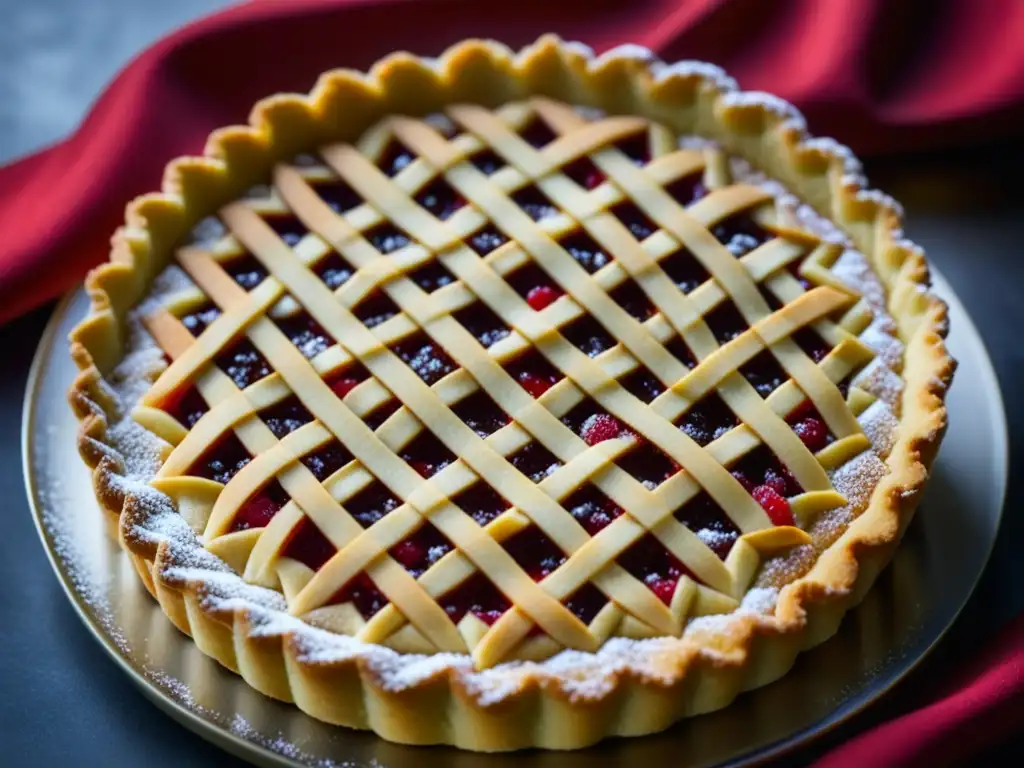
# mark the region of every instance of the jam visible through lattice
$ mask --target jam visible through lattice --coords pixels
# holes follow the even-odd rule
[[[614,459],[614,466],[651,490],[684,471],[674,460],[587,396],[557,417],[590,448],[611,439],[628,439],[631,445]],[[726,467],[776,525],[794,525],[788,499],[804,491],[781,459],[762,444]],[[699,579],[649,532],[624,550],[615,561],[668,605],[682,576]],[[727,558],[741,531],[707,492],[701,492],[673,512],[675,518],[696,534],[720,559]],[[389,342],[387,347],[427,385],[434,386],[459,370],[457,350],[448,350],[421,331]],[[437,600],[453,622],[470,613],[492,626],[510,607],[509,599],[479,571]],[[717,393],[711,391],[677,417],[674,426],[698,445],[706,448],[741,422]],[[529,525],[500,543],[531,579],[541,583],[568,558],[536,525]],[[391,557],[417,579],[454,549],[450,541],[427,520],[387,551]],[[533,399],[543,398],[565,375],[535,348],[500,359],[501,368]],[[530,259],[502,277],[533,312],[545,312],[567,294],[543,266]],[[557,501],[591,537],[598,534],[625,512],[590,482]],[[483,439],[509,427],[515,420],[481,389],[450,402],[451,413]],[[229,434],[210,447],[187,473],[226,484],[253,459],[236,436]],[[264,355],[244,336],[216,356],[215,364],[242,390],[274,372]],[[326,354],[339,343],[303,308],[272,321],[309,361]],[[292,530],[280,552],[317,572],[338,550],[308,517]],[[458,459],[430,430],[423,430],[394,452],[426,480]],[[231,531],[266,527],[290,499],[278,481],[272,478],[236,510]],[[585,312],[559,328],[561,335],[590,359],[602,358],[621,345],[600,319]],[[740,211],[709,230],[738,259],[775,237],[749,213]],[[379,479],[342,501],[343,507],[364,529],[374,525],[403,505]],[[484,349],[504,342],[513,331],[485,302],[477,300],[455,310],[452,315]],[[556,238],[566,253],[591,277],[614,266],[616,258],[581,226]],[[482,479],[454,496],[451,501],[482,527],[509,511],[511,504]],[[706,268],[683,247],[659,258],[660,269],[683,294],[691,294],[713,279]],[[443,222],[459,215],[470,203],[440,176],[412,196],[421,208]],[[278,441],[315,420],[301,400],[292,395],[258,413]],[[541,483],[565,464],[536,440],[507,456],[511,466],[533,483]],[[378,613],[389,601],[364,571],[338,590],[328,604],[351,602],[366,620]],[[811,452],[823,450],[835,439],[811,403],[806,400],[784,418]],[[764,350],[738,371],[763,399],[790,379],[770,352]],[[318,481],[325,484],[356,460],[337,439],[300,459]],[[616,305],[638,323],[649,322],[659,310],[638,283],[627,277],[607,292]],[[403,310],[383,289],[367,293],[351,310],[366,328],[383,327]],[[742,314],[728,297],[704,318],[719,345],[749,330]],[[340,291],[360,270],[333,249],[309,266],[329,290]],[[528,185],[508,195],[530,219],[541,224],[563,212],[537,185]],[[641,402],[649,404],[666,393],[666,383],[641,365],[620,375],[617,382]],[[246,252],[221,263],[238,288],[253,292],[269,275],[257,257]],[[416,237],[387,221],[361,234],[381,255],[398,256]],[[165,409],[189,429],[210,409],[192,385],[167,400]],[[409,271],[408,278],[430,295],[458,283],[456,275],[436,259]],[[609,209],[635,240],[643,243],[660,229],[629,199]],[[588,582],[562,602],[586,624],[609,602],[607,596]],[[314,186],[321,198],[339,215],[359,208],[363,201],[350,184],[339,180]],[[393,139],[375,161],[388,178],[398,177],[418,160],[413,150]],[[505,246],[511,238],[490,221],[463,239],[481,259]],[[350,363],[324,377],[337,398],[346,398],[370,377],[362,365]],[[583,190],[594,190],[611,181],[589,158],[580,158],[562,171]],[[666,191],[682,206],[692,205],[710,193],[698,174],[666,184]],[[309,232],[296,216],[268,215],[266,219],[282,242],[294,248]],[[181,315],[181,324],[196,337],[216,321],[222,310],[210,302]],[[645,132],[615,144],[624,155],[641,168],[652,160]],[[793,335],[802,350],[817,364],[828,354],[832,346],[810,329]],[[557,138],[557,133],[537,118],[519,133],[531,147],[544,148]],[[469,162],[483,174],[494,175],[507,165],[496,152],[485,150],[474,153]],[[689,369],[699,362],[682,338],[673,335],[662,346]],[[371,429],[379,429],[399,406],[393,399],[361,414]]]

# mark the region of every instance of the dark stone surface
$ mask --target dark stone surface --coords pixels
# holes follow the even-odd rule
[[[109,660],[78,619],[55,578],[34,529],[23,488],[19,437],[24,387],[32,354],[52,306],[45,307],[0,328],[0,348],[6,352],[0,379],[0,428],[6,437],[0,484],[7,501],[0,550],[0,723],[3,765],[22,766],[65,764],[80,766],[141,765],[238,765],[242,764],[184,729],[148,701]],[[960,620],[930,658],[882,701],[799,757],[801,762],[870,724],[898,714],[975,653],[980,638],[993,635],[1006,620],[1024,609],[1024,592],[1012,586],[1024,583],[1024,567],[1015,549],[1024,536],[1021,441],[1024,436],[1024,406],[1015,391],[1024,373],[1022,348],[1024,264],[1018,256],[1024,240],[1024,205],[1006,148],[991,147],[924,157],[876,160],[868,165],[874,184],[893,193],[908,206],[908,235],[923,246],[955,288],[989,346],[1006,398],[1011,434],[1011,479],[1002,531],[986,575]],[[83,1],[73,0],[0,1],[0,163],[36,148],[70,131],[104,82],[136,51],[174,25],[224,3],[213,0],[176,0],[172,3],[126,0]],[[1024,167],[1020,150],[1013,150],[1016,167]],[[1020,743],[1010,750],[1020,755]]]

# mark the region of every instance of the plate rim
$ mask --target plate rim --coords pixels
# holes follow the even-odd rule
[[[52,569],[79,618],[106,653],[151,702],[193,733],[231,754],[261,766],[290,767],[305,765],[205,718],[175,698],[140,671],[115,643],[74,586],[54,545],[41,511],[30,442],[32,437],[41,377],[63,319],[83,287],[79,285],[67,292],[55,306],[37,345],[28,374],[23,401],[20,438],[25,491],[33,521]],[[929,264],[939,296],[959,315],[956,330],[979,355],[978,378],[984,382],[989,409],[994,415],[996,444],[992,449],[998,461],[1000,482],[998,507],[993,526],[995,532],[988,545],[982,564],[959,605],[945,624],[919,653],[902,668],[884,687],[853,703],[840,719],[822,725],[820,720],[783,738],[725,761],[719,766],[746,766],[759,765],[812,744],[867,709],[903,681],[927,658],[955,624],[974,594],[989,564],[1003,519],[1008,483],[1009,459],[1009,427],[999,379],[985,341],[951,285],[934,265]]]

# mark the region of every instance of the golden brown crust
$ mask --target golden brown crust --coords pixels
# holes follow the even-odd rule
[[[547,36],[518,54],[492,42],[467,41],[449,50],[435,63],[398,53],[379,62],[368,75],[340,69],[322,76],[310,96],[274,96],[256,105],[248,127],[225,128],[211,135],[203,158],[181,158],[168,165],[162,193],[142,196],[128,206],[125,224],[114,237],[110,262],[92,270],[85,283],[92,303],[89,315],[71,334],[71,350],[80,372],[68,396],[80,423],[78,448],[93,473],[97,496],[105,510],[120,521],[121,540],[144,582],[176,626],[193,637],[198,647],[269,696],[294,702],[304,711],[327,722],[374,730],[387,739],[410,743],[447,743],[474,750],[503,750],[534,746],[568,749],[583,746],[610,735],[637,735],[661,730],[681,717],[726,706],[740,691],[760,686],[786,674],[798,652],[832,636],[845,612],[863,596],[892,555],[914,511],[945,428],[944,397],[956,366],[946,350],[947,307],[929,291],[928,266],[920,249],[901,239],[899,206],[884,196],[865,192],[848,150],[828,142],[809,140],[798,112],[772,98],[740,93],[723,73],[705,65],[665,66],[633,49],[594,58],[582,47]],[[889,308],[905,346],[903,395],[897,440],[886,462],[890,471],[876,486],[869,506],[819,558],[808,573],[781,591],[773,616],[734,616],[727,634],[698,634],[669,651],[652,652],[648,675],[626,666],[600,694],[582,701],[543,675],[523,676],[520,688],[497,703],[484,703],[455,667],[445,666],[400,691],[387,686],[363,657],[318,663],[295,632],[266,632],[266,610],[255,607],[224,610],[223,603],[208,600],[209,583],[172,577],[168,571],[176,556],[170,544],[134,534],[145,506],[118,480],[126,467],[105,435],[117,409],[101,383],[124,354],[127,310],[139,302],[179,241],[199,219],[242,193],[280,161],[322,142],[351,140],[389,111],[426,114],[453,100],[495,105],[531,94],[543,94],[567,102],[647,116],[681,133],[707,136],[783,183],[841,227],[870,261],[887,289]]]

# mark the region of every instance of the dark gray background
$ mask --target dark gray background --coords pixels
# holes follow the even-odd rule
[[[106,656],[79,621],[52,572],[35,532],[23,489],[19,440],[22,400],[30,359],[53,305],[49,305],[0,328],[0,346],[6,362],[0,371],[0,432],[4,435],[0,490],[5,500],[0,548],[0,766],[238,765],[242,764],[182,728],[144,698]],[[1024,430],[1024,405],[1016,392],[1024,375],[1024,301],[1024,197],[1019,181],[1024,155],[1016,148],[986,145],[919,157],[875,158],[866,165],[875,185],[898,196],[907,206],[907,234],[922,245],[956,289],[989,346],[1007,401],[1013,469],[1002,531],[986,575],[962,618],[932,656],[888,697],[795,759],[803,762],[868,725],[904,711],[976,653],[980,642],[1024,608],[1024,570],[1018,548],[1024,529],[1019,510],[1024,497],[1020,451]],[[41,147],[70,132],[104,84],[137,52],[176,25],[227,2],[209,0],[0,0],[0,164]],[[1024,747],[1018,742],[987,760],[1022,758]]]

